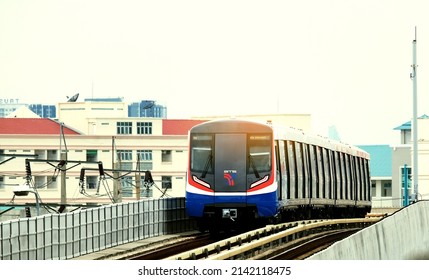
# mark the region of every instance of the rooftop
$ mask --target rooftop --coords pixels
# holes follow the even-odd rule
[[[162,134],[165,135],[187,135],[189,130],[194,126],[202,123],[206,121],[204,120],[198,120],[176,119],[178,120],[170,119],[163,119],[163,123]]]
[[[53,120],[46,118],[0,118],[0,134],[13,134],[36,135],[51,135],[60,134],[60,130],[61,124]],[[73,135],[79,135],[80,133],[67,127],[63,127],[64,134]]]
[[[361,145],[357,146],[370,154],[370,171],[371,177],[392,177],[392,153],[390,145]]]
[[[411,130],[411,121],[407,121],[409,122],[406,122],[399,126],[394,128],[394,130]],[[419,119],[428,119],[429,117],[429,116],[425,114],[421,116],[420,115]]]

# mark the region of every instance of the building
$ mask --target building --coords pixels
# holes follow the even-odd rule
[[[0,119],[9,115],[19,108],[23,106],[26,106],[26,104],[20,103],[20,101],[19,99],[11,98],[1,98],[0,101]]]
[[[143,100],[140,102],[135,102],[128,105],[128,117],[144,117],[163,118],[167,118],[167,108],[164,106],[156,104],[156,102],[152,100]]]
[[[378,208],[399,208],[411,203],[415,200],[415,193],[412,175],[412,140],[412,125],[410,120],[394,128],[399,131],[400,139],[399,144],[390,146],[386,145],[373,145],[359,146],[371,154],[371,167],[372,195],[373,207]],[[429,117],[423,114],[418,120],[418,162],[419,166],[418,199],[429,199],[429,172],[427,167],[429,163]],[[407,185],[405,191],[403,188]],[[405,197],[406,193],[408,197]]]
[[[133,200],[146,197],[176,196],[185,196],[186,164],[188,160],[188,132],[191,127],[208,119],[179,120],[149,117],[128,117],[128,105],[121,100],[104,100],[98,99],[81,102],[64,102],[58,104],[58,121],[40,118],[36,124],[34,119],[20,119],[18,115],[13,119],[0,119],[0,204],[12,200],[14,187],[25,184],[29,177],[44,203],[110,203],[119,200]],[[241,117],[280,125],[291,126],[306,129],[310,127],[310,115],[255,115]],[[149,170],[155,183],[154,185],[141,184],[140,190],[137,189],[138,174],[142,175]],[[30,197],[16,197],[14,201],[35,201]],[[60,163],[67,156],[66,174]],[[112,178],[120,178],[118,187],[115,182]],[[118,169],[123,171],[112,174]]]
[[[138,134],[137,130],[131,133],[115,133],[123,121],[113,120],[110,126],[113,133],[102,133],[86,135],[62,122],[58,122],[48,119],[14,119],[0,119],[0,204],[5,204],[11,201],[22,202],[34,201],[34,197],[14,197],[14,188],[24,184],[29,178],[44,203],[60,203],[63,196],[67,204],[100,203],[111,203],[115,196],[124,201],[147,197],[176,196],[184,196],[184,192],[188,143],[187,135],[189,128],[203,121],[193,120],[139,119],[139,121],[150,125],[151,129],[147,129],[144,134]],[[143,185],[138,193],[136,188],[137,172],[113,172],[117,169],[124,170],[138,170],[151,172],[155,185]],[[61,161],[65,156],[68,160],[64,190],[62,180]],[[115,194],[115,182],[112,178],[120,178],[120,184]],[[132,125],[137,125],[138,120],[131,120]],[[100,162],[105,174],[100,173]],[[104,118],[99,124],[106,123]]]
[[[36,104],[30,104],[28,107],[29,109],[39,116],[43,118],[50,118],[55,119],[56,117],[56,106],[54,105]]]
[[[388,145],[361,145],[358,147],[369,153],[371,158],[370,163],[371,186],[372,204],[372,208],[386,208],[401,207],[394,203],[393,194],[397,195],[395,191],[393,191],[392,184],[392,148]],[[396,197],[399,199],[399,196]]]
[[[0,100],[0,118],[8,116],[21,107],[27,107],[37,115],[43,118],[50,118],[54,119],[57,118],[57,108],[55,105],[43,104],[31,104],[21,103],[19,99],[4,98]],[[167,118],[167,107],[158,104],[153,100],[143,100],[141,101],[128,104],[128,117],[142,117],[163,118]],[[124,98],[120,97],[96,98],[85,98],[83,102],[77,102],[79,94],[74,95],[67,103],[107,103],[124,103]]]
[[[13,114],[17,110],[23,107],[27,107],[28,108],[37,115],[43,118],[56,118],[56,105],[36,104],[31,104],[21,103],[19,99],[11,98],[5,98],[0,100],[0,118],[7,117]]]

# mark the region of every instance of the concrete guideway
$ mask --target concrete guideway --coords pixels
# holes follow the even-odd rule
[[[408,206],[385,218],[381,221],[373,225],[362,230],[355,234],[308,258],[308,260],[401,260],[424,259],[429,259],[429,201],[420,201],[416,203]]]

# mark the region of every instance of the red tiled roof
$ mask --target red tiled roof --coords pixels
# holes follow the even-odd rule
[[[46,118],[0,118],[0,134],[36,134],[40,135],[53,134],[60,134],[60,124],[50,119]],[[79,135],[80,133],[64,126],[63,130],[64,134],[73,135]]]
[[[206,122],[206,120],[183,120],[163,119],[163,127],[162,131],[163,135],[187,135],[189,130],[194,126],[200,124],[204,122]]]

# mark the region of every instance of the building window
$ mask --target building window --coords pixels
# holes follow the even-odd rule
[[[95,162],[96,162],[98,157],[97,156],[97,150],[87,150],[86,153],[86,161]]]
[[[58,158],[57,150],[47,150],[47,159],[50,160],[57,160]]]
[[[140,170],[152,170],[153,168],[153,163],[152,150],[137,150],[137,153],[139,161],[140,166]]]
[[[391,197],[392,195],[392,193],[391,182],[384,181],[383,184],[383,189],[382,193],[383,195],[381,196],[386,197]]]
[[[132,122],[117,122],[117,134],[132,134]]]
[[[162,162],[166,163],[167,162],[172,162],[172,151],[170,150],[162,150]]]
[[[152,134],[152,122],[137,122],[137,134],[141,135],[144,134]]]
[[[117,153],[120,164],[119,169],[127,170],[131,170],[132,169],[133,151],[131,150],[118,150]]]
[[[50,189],[56,189],[58,188],[57,177],[55,176],[48,176],[47,179],[47,188]]]
[[[86,176],[86,188],[89,190],[93,190],[97,189],[98,180],[98,176]]]
[[[152,159],[152,150],[138,150],[137,153],[140,160],[141,161],[152,161],[153,157]]]
[[[132,197],[133,195],[133,186],[134,188],[133,181],[133,177],[129,176],[126,176],[122,178],[121,182],[122,192],[122,196],[125,197]]]
[[[371,181],[371,195],[372,197],[376,197],[376,183],[375,181]]]
[[[5,185],[4,180],[4,176],[0,176],[0,189],[4,188]]]
[[[132,150],[118,150],[117,152],[119,160],[124,161],[132,161]]]
[[[162,188],[165,189],[172,189],[172,177],[170,176],[162,176]]]

